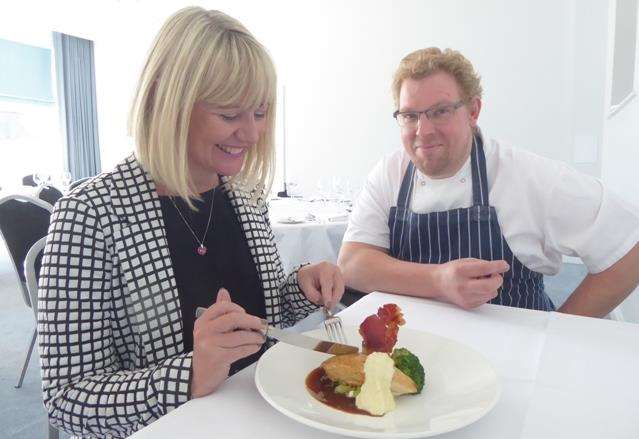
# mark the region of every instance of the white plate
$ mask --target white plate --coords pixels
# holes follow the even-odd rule
[[[500,396],[500,384],[495,371],[489,362],[478,352],[458,342],[431,334],[400,328],[397,347],[406,347],[418,356],[426,371],[426,384],[421,394],[396,397],[396,409],[382,417],[373,417],[346,413],[332,408],[314,399],[305,388],[305,379],[312,370],[320,365],[329,355],[299,348],[279,342],[267,351],[258,362],[255,377],[256,386],[262,397],[277,410],[293,419],[309,426],[330,432],[354,437],[377,438],[416,438],[436,435],[458,429],[477,421],[493,408]],[[360,345],[362,340],[355,327],[344,327],[350,344]],[[319,337],[323,337],[323,331],[317,330],[307,333]]]
[[[295,217],[289,216],[291,217],[284,217],[277,220],[278,223],[283,224],[299,224],[304,223],[307,221],[304,219],[299,217]]]

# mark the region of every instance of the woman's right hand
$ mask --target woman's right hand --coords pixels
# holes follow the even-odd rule
[[[265,339],[260,331],[265,329],[260,318],[247,314],[242,307],[232,302],[227,289],[221,288],[218,293],[216,302],[212,305],[195,321],[191,384],[191,399],[207,395],[213,392],[227,377],[232,363],[259,351]]]

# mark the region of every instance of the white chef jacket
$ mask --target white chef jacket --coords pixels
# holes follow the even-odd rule
[[[489,204],[495,207],[502,233],[515,256],[530,270],[549,275],[559,273],[563,255],[580,257],[590,273],[598,273],[608,268],[624,256],[639,240],[639,208],[621,199],[603,186],[600,180],[578,172],[564,163],[542,157],[524,150],[503,145],[484,136],[484,142],[489,190]],[[403,176],[410,159],[402,147],[381,159],[370,173],[366,183],[355,204],[343,242],[360,242],[388,249],[390,237],[388,219],[391,206],[397,205],[397,199]],[[443,179],[431,179],[416,169],[411,208],[416,214],[470,207],[473,199],[470,157],[456,175]]]

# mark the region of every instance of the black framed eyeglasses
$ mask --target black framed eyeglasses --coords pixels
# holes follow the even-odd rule
[[[422,111],[396,111],[392,114],[401,128],[417,128],[421,114],[423,114],[434,124],[443,124],[449,121],[452,117],[457,109],[465,104],[464,99],[453,103],[437,105]]]

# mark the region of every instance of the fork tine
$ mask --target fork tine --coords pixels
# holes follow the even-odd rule
[[[340,343],[347,344],[347,339],[342,325],[342,321],[340,317],[333,315],[328,309],[324,308],[325,319],[324,323],[325,331],[331,341]]]
[[[329,325],[332,340],[340,343],[339,338],[339,337],[334,325],[332,321]]]
[[[342,325],[341,319],[336,321],[338,322],[337,323],[336,328],[339,335],[340,340],[341,339],[343,344],[347,344],[346,336]]]
[[[344,344],[347,344],[347,339],[340,319],[338,327]]]
[[[333,318],[329,321],[328,326],[330,330],[331,336],[334,341],[345,344],[347,343],[345,334],[340,319],[336,318]]]
[[[331,330],[328,323],[328,320],[325,320],[323,323],[325,331],[330,341],[334,340],[332,338]]]
[[[331,333],[331,336],[334,341],[341,343],[342,341],[340,340],[339,333],[333,320],[332,319],[329,325]]]
[[[333,331],[332,332],[332,327],[330,324],[329,320],[325,320],[324,323],[325,332],[326,332],[329,339],[329,340],[334,341],[335,341]]]

